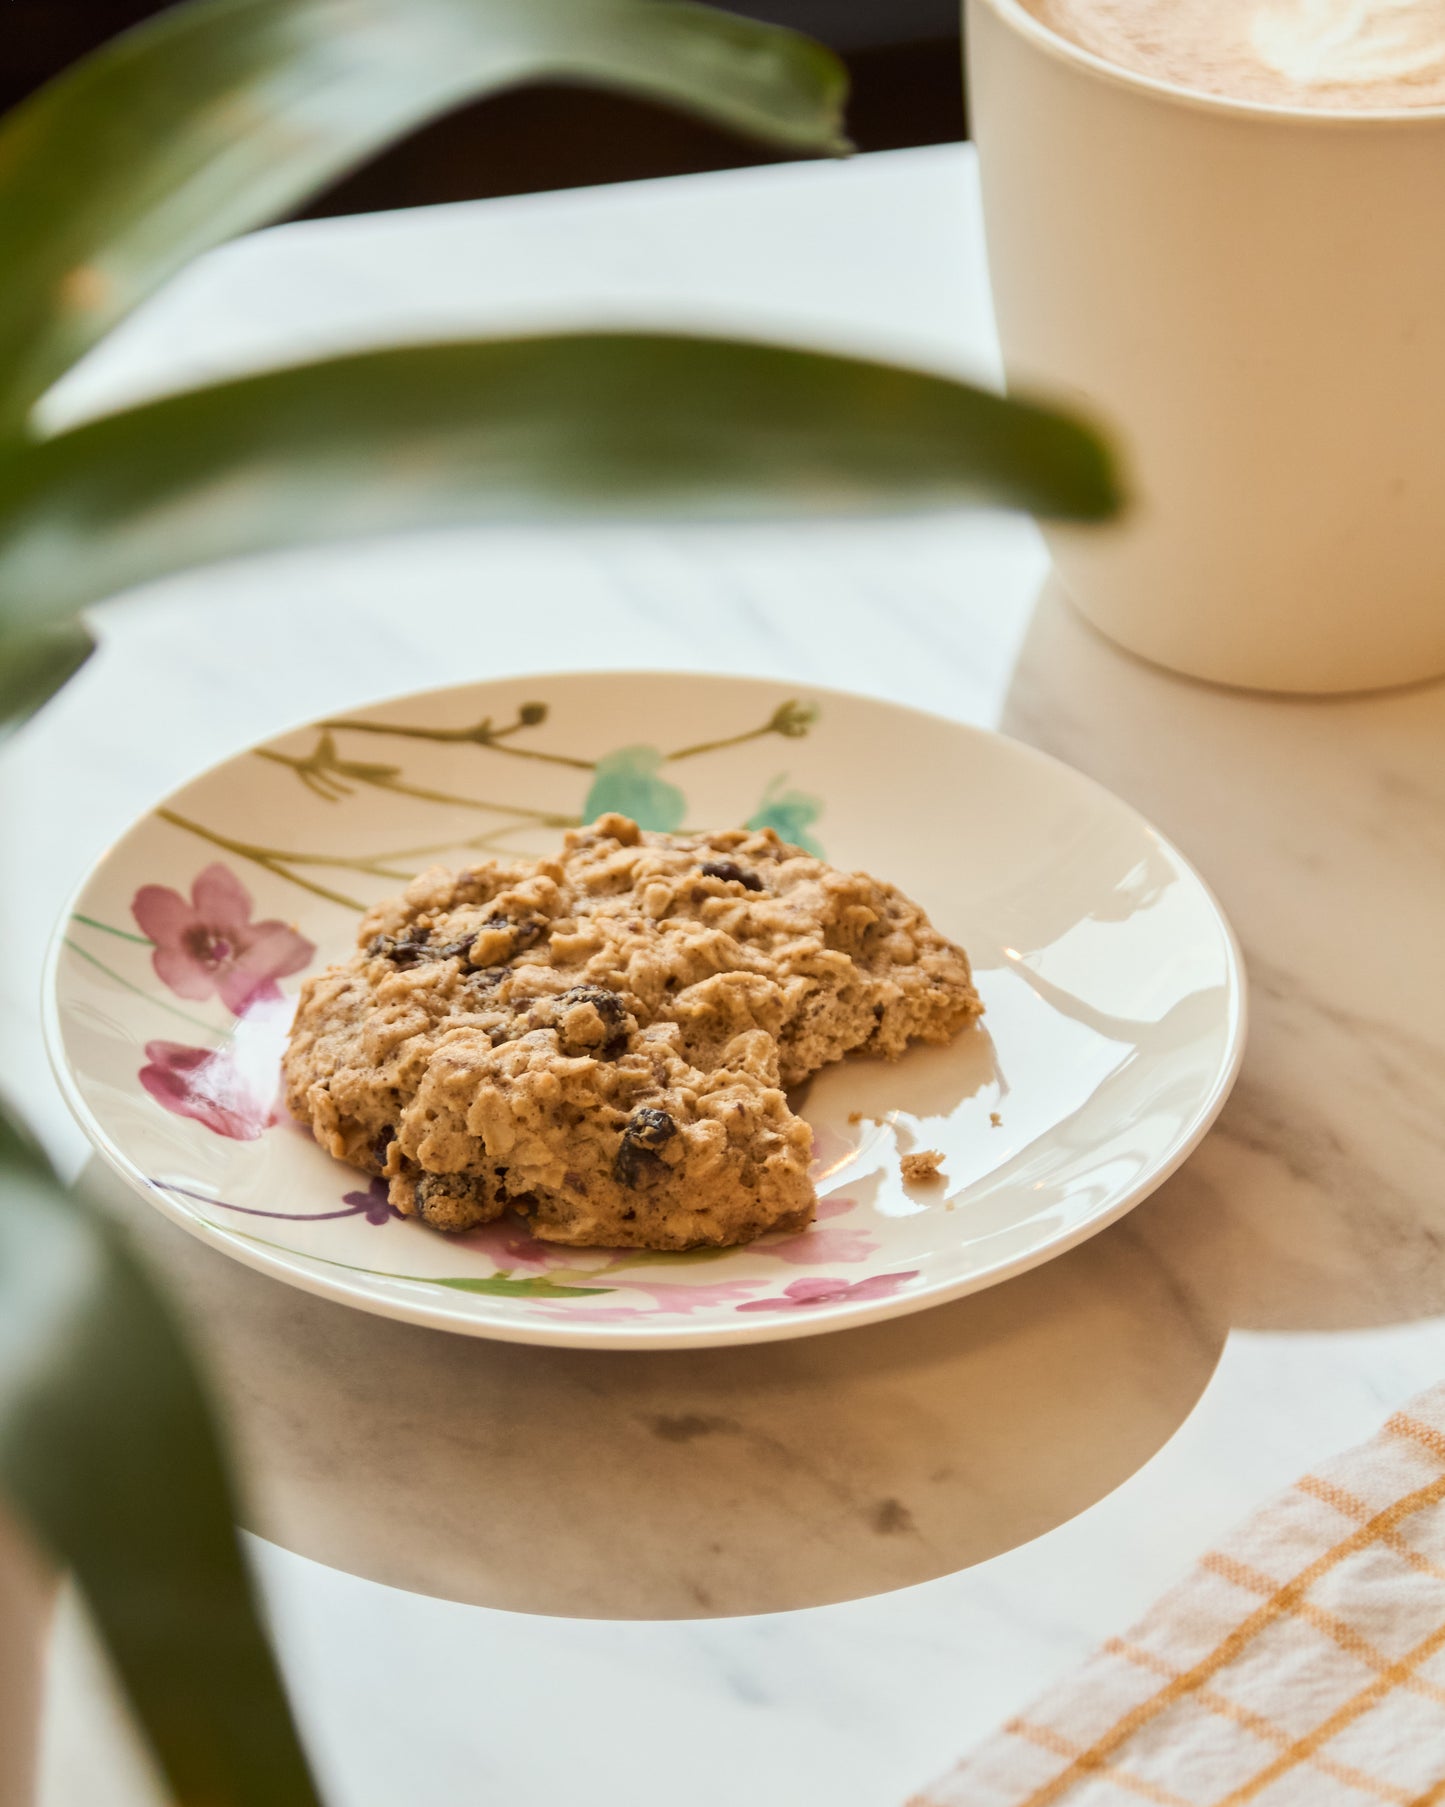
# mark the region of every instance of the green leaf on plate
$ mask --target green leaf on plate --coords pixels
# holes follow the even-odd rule
[[[25,1133],[0,1111],[0,1484],[43,1547],[73,1570],[135,1710],[180,1807],[320,1807],[280,1681],[264,1638],[236,1535],[228,1479],[204,1395],[176,1323],[113,1225],[80,1198],[65,1191]]]
[[[630,1251],[599,1272],[599,1277],[611,1278],[614,1274],[646,1266],[663,1265],[688,1267],[733,1256],[739,1251],[733,1247],[702,1247],[688,1250],[654,1251],[640,1250]]]
[[[671,833],[681,828],[686,814],[685,793],[659,775],[666,756],[659,748],[643,745],[621,748],[597,758],[592,782],[582,806],[582,821],[591,823],[610,811],[629,816],[643,829]]]
[[[541,1277],[514,1279],[500,1275],[487,1278],[443,1278],[412,1276],[386,1276],[393,1278],[417,1280],[463,1292],[498,1296],[551,1299],[587,1297],[616,1290],[608,1287],[585,1287],[560,1285]]]
[[[0,615],[25,630],[130,585],[192,564],[310,541],[424,525],[624,514],[742,518],[995,503],[1063,518],[1098,519],[1114,510],[1119,492],[1109,451],[1087,427],[1066,415],[952,379],[859,358],[701,337],[600,333],[383,349],[248,377],[109,415],[0,459]]]
[[[31,633],[0,639],[0,736],[14,730],[32,715],[84,665],[95,649],[95,641],[84,623],[74,618]]]
[[[419,1285],[438,1286],[465,1292],[508,1297],[546,1298],[576,1298],[616,1290],[610,1287],[597,1288],[564,1284],[542,1277],[514,1279],[506,1272],[478,1278],[429,1276],[397,1273],[312,1254],[305,1259],[376,1278],[401,1281]],[[274,1241],[241,1231],[229,1230],[229,1234],[237,1238],[290,1255],[296,1252]]]
[[[810,831],[824,810],[823,800],[815,795],[786,787],[786,776],[780,774],[770,782],[756,811],[746,819],[745,827],[755,830],[771,828],[783,841],[801,848],[819,858],[825,858],[822,845]]]
[[[663,0],[192,0],[109,42],[14,110],[0,127],[0,236],[5,269],[0,298],[0,423],[18,423],[41,393],[136,304],[202,250],[285,213],[391,141],[473,96],[537,79],[558,78],[612,86],[688,108],[725,126],[800,151],[838,152],[846,75],[831,53],[793,33],[702,7]]]

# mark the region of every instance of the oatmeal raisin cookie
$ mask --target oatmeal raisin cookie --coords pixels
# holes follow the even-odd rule
[[[463,1230],[516,1208],[540,1238],[561,1243],[675,1249],[746,1242],[770,1230],[803,1228],[813,1216],[809,1127],[789,1109],[784,1090],[849,1052],[897,1056],[911,1039],[945,1043],[982,1013],[967,961],[898,890],[867,875],[838,871],[763,830],[663,836],[613,814],[569,835],[557,859],[494,861],[459,872],[434,869],[363,919],[356,955],[306,981],[285,1060],[288,1106],[334,1156],[389,1179],[392,1203],[441,1230]]]

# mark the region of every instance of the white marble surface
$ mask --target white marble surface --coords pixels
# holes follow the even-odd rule
[[[285,1294],[118,1200],[198,1317],[253,1475],[252,1545],[301,1717],[335,1807],[505,1802],[886,1807],[918,1785],[1147,1602],[1228,1520],[1445,1371],[1441,875],[1445,825],[1445,687],[1321,704],[1228,695],[1145,669],[1096,639],[1051,592],[1034,530],[1016,520],[936,518],[760,530],[463,533],[268,560],[174,580],[105,611],[102,656],[0,760],[4,851],[3,1077],[74,1166],[84,1153],[42,1068],[34,977],[50,924],[76,878],[128,819],[202,764],[291,723],[386,691],[456,678],[581,666],[706,666],[865,689],[1018,734],[1090,771],[1148,813],[1196,860],[1240,929],[1254,984],[1253,1042],[1236,1098],[1196,1158],[1132,1218],[1037,1275],[903,1324],[724,1357],[623,1357],[464,1346]],[[970,157],[951,148],[287,228],[230,248],[185,275],[53,399],[57,418],[155,387],[334,345],[542,320],[729,323],[988,372],[994,363]],[[46,1732],[44,1807],[126,1807],[148,1796],[139,1765],[122,1759],[76,1615],[67,1609],[57,1643]]]

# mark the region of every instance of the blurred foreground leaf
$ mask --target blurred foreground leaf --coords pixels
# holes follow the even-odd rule
[[[73,619],[29,634],[0,638],[0,739],[24,722],[81,669],[95,649],[95,640],[82,622]]]
[[[200,251],[283,214],[388,143],[472,96],[538,79],[559,78],[612,86],[680,105],[737,131],[800,150],[839,151],[846,77],[836,57],[799,35],[676,0],[198,0],[170,10],[107,44],[10,113],[0,128],[0,425],[21,420],[34,400],[119,319]]]
[[[1108,452],[1084,426],[1066,416],[940,376],[829,354],[710,339],[609,333],[387,349],[249,377],[96,420],[0,461],[0,611],[21,630],[156,575],[216,559],[327,538],[457,522],[632,514],[739,519],[993,502],[1062,518],[1095,519],[1111,511],[1118,497]]]
[[[41,1154],[9,1117],[0,1112],[0,1484],[43,1546],[75,1573],[117,1670],[180,1807],[318,1807],[316,1794],[259,1621],[233,1526],[229,1486],[200,1385],[171,1315],[109,1221],[60,1186]]]

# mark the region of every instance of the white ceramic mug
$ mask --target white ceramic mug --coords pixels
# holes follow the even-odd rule
[[[1346,115],[1227,101],[1119,70],[1049,31],[1013,0],[966,0],[969,79],[994,297],[1008,380],[1076,401],[1115,429],[1136,503],[1124,524],[1103,530],[1051,527],[1049,542],[1063,584],[1085,616],[1122,645],[1167,667],[1228,684],[1318,693],[1386,686],[1445,673],[1445,108]]]

